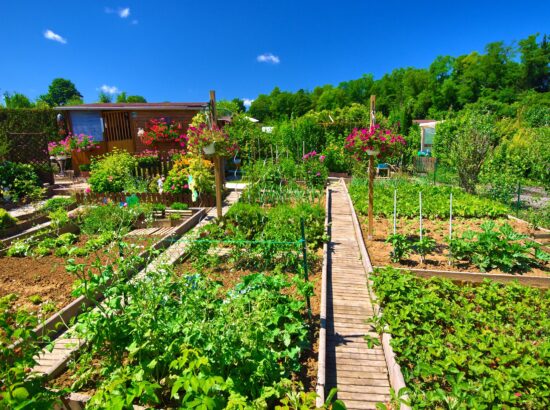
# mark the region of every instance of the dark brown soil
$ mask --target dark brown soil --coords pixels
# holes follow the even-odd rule
[[[31,311],[39,311],[44,304],[53,305],[56,311],[64,307],[74,299],[71,295],[73,284],[77,278],[74,274],[67,272],[65,267],[68,257],[61,257],[50,255],[42,257],[34,257],[30,256],[24,257],[0,257],[0,297],[10,294],[16,294],[18,298],[15,303],[17,307],[25,308]],[[75,257],[75,262],[89,266],[95,263],[98,259],[103,266],[114,262],[119,255],[118,246],[107,245],[107,246],[85,257]],[[136,238],[127,238],[126,242],[138,245],[135,252],[141,252],[151,240]],[[88,238],[82,234],[74,246],[83,247]],[[36,295],[40,296],[40,300],[35,304],[28,298]]]
[[[374,230],[374,240],[367,240],[368,218],[359,216],[364,239],[373,266],[385,266],[389,265],[402,268],[428,269],[437,270],[473,272],[481,272],[476,266],[464,263],[452,265],[448,264],[448,249],[447,242],[449,231],[449,220],[423,220],[423,227],[428,237],[435,238],[437,245],[436,251],[426,257],[423,264],[418,255],[411,255],[400,263],[391,262],[390,257],[391,245],[385,242],[386,238],[393,232],[393,220],[380,217],[375,217]],[[480,225],[487,220],[483,219],[472,218],[453,219],[453,238],[467,230],[481,231]],[[399,219],[397,223],[397,233],[419,237],[419,219]],[[516,232],[529,235],[533,233],[527,224],[517,221],[503,218],[495,220],[497,227],[506,223],[511,225]],[[550,269],[546,266],[542,268],[534,268],[530,271],[522,274],[526,276],[546,276],[550,274]],[[492,270],[488,273],[500,274],[505,273],[499,270]]]

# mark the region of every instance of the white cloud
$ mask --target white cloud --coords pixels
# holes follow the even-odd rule
[[[119,89],[115,86],[111,86],[104,84],[98,89],[101,91],[107,94],[111,94],[112,95],[117,94],[119,93]]]
[[[247,98],[243,98],[244,106],[248,108],[249,108],[254,100],[252,99]]]
[[[125,18],[129,17],[130,13],[130,7],[114,9],[107,7],[105,9],[105,13],[110,14],[116,14],[121,18]]]
[[[58,42],[62,44],[66,44],[67,42],[67,40],[61,36],[50,30],[49,29],[44,32],[44,37],[47,39],[52,40]]]
[[[257,56],[257,61],[259,62],[263,62],[273,64],[279,64],[280,62],[280,58],[277,56],[271,53],[265,53]]]

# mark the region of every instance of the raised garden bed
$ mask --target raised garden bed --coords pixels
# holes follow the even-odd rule
[[[287,399],[290,392],[302,390],[295,381],[302,380],[308,392],[299,399],[310,406],[315,403],[314,383],[316,351],[312,346],[318,327],[321,245],[324,231],[324,216],[322,209],[315,211],[307,221],[306,235],[311,235],[309,254],[310,284],[305,284],[300,266],[302,253],[298,212],[292,206],[273,213],[271,220],[262,218],[263,211],[246,206],[238,212],[234,212],[218,224],[207,225],[198,232],[198,239],[189,243],[189,256],[172,272],[169,266],[148,273],[147,281],[132,282],[130,287],[113,285],[110,290],[111,300],[124,297],[125,303],[121,310],[106,317],[95,315],[81,318],[81,328],[87,335],[87,349],[64,376],[52,381],[51,386],[66,387],[79,380],[72,388],[91,395],[90,404],[99,403],[103,406],[115,405],[118,396],[131,403],[160,408],[191,405],[191,401],[210,403],[212,408],[224,408],[232,396],[249,405],[253,402],[270,407]],[[309,321],[305,294],[312,286],[317,297],[311,299],[313,322]],[[134,396],[131,392],[138,384],[152,389]],[[129,389],[111,390],[123,377]],[[144,370],[142,382],[132,376],[128,379],[122,374],[138,374]],[[280,237],[259,239],[265,231]],[[247,256],[243,262],[233,258],[236,254]],[[133,354],[139,340],[138,355]],[[288,214],[294,214],[293,222],[288,219]],[[115,333],[131,337],[118,338]],[[78,400],[87,401],[86,397],[80,396]],[[82,377],[85,370],[90,377]],[[234,381],[228,384],[228,376]],[[103,373],[107,367],[112,371]]]
[[[457,408],[510,408],[545,409],[550,406],[550,394],[548,390],[548,369],[550,365],[548,354],[550,331],[548,320],[549,292],[515,284],[505,285],[487,281],[480,284],[460,286],[442,278],[420,279],[407,272],[388,268],[378,270],[372,276],[375,291],[383,313],[376,326],[387,329],[392,335],[391,344],[403,373],[413,408],[448,408],[450,403]]]

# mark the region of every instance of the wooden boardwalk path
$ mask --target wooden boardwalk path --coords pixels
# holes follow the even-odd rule
[[[370,350],[363,336],[368,335],[379,338],[364,321],[373,315],[373,310],[369,296],[366,271],[361,260],[360,251],[353,224],[351,206],[343,186],[343,182],[332,184],[331,205],[331,241],[329,245],[329,254],[327,274],[327,328],[326,373],[326,393],[333,387],[338,387],[337,398],[343,401],[349,409],[374,409],[379,402],[388,402],[390,398],[390,391],[387,367],[382,346],[375,346]]]

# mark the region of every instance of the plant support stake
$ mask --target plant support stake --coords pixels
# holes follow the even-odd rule
[[[449,240],[452,240],[452,225],[453,207],[453,195],[451,191],[450,196],[450,209],[449,228]]]
[[[421,190],[418,194],[418,196],[420,200],[420,239],[422,242],[422,192]]]
[[[308,274],[307,255],[307,246],[305,232],[305,225],[304,218],[301,218],[300,221],[301,226],[302,244],[303,261],[304,277],[305,283],[309,282]],[[310,321],[312,317],[311,307],[309,294],[307,295],[306,300],[308,310],[308,314]]]
[[[394,189],[394,204],[393,221],[393,233],[395,236],[396,232],[396,211],[397,191],[398,190]]]

